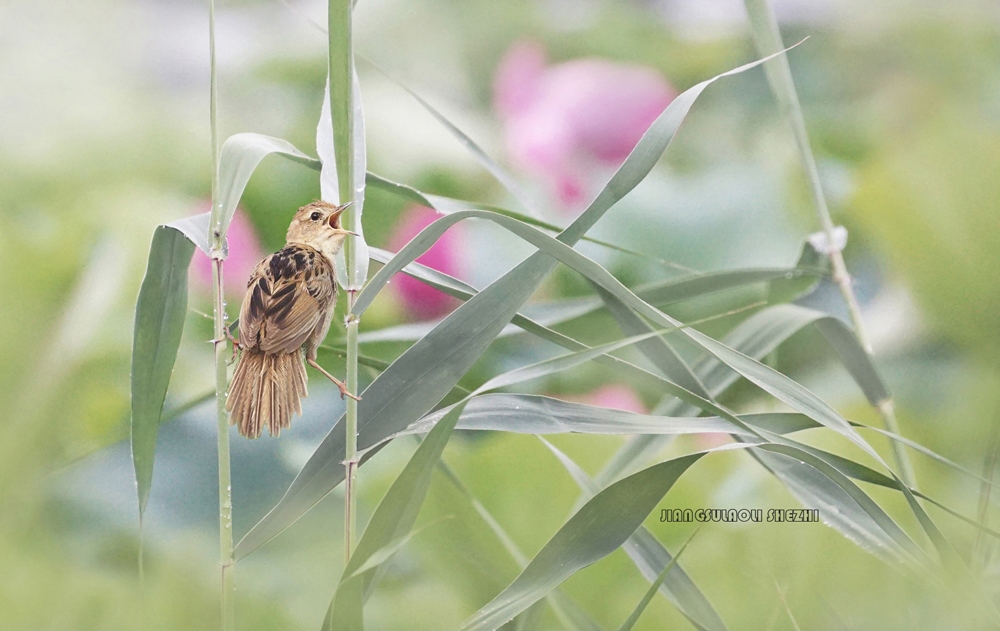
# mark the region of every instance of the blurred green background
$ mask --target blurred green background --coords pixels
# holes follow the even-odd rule
[[[0,6],[0,400],[5,426],[0,454],[0,629],[212,629],[218,626],[215,427],[210,405],[195,407],[162,427],[146,528],[146,589],[137,580],[138,527],[128,442],[129,370],[133,310],[154,226],[207,209],[209,190],[207,6],[185,0],[5,1]],[[787,43],[810,37],[789,56],[835,221],[849,229],[847,255],[881,368],[895,395],[903,433],[977,472],[983,467],[1000,414],[1000,213],[1000,6],[991,2],[784,0],[773,3]],[[356,11],[358,52],[420,93],[515,172],[542,208],[556,208],[546,183],[510,156],[492,99],[495,70],[513,44],[530,40],[547,48],[550,66],[581,57],[647,66],[679,90],[756,57],[742,3],[731,0],[361,0]],[[592,234],[687,268],[701,270],[794,263],[801,241],[818,227],[794,144],[759,69],[710,87],[651,177],[606,216]],[[973,629],[958,600],[906,577],[822,524],[716,524],[705,527],[683,558],[685,567],[732,629],[794,629],[782,598],[802,629]],[[229,0],[217,4],[221,137],[248,130],[283,137],[312,154],[325,68],[325,2]],[[433,524],[403,550],[366,610],[371,629],[452,629],[514,578],[518,569],[462,497],[438,479],[420,519]],[[341,498],[338,490],[287,532],[237,566],[239,629],[318,629],[341,569]],[[505,205],[517,204],[399,85],[360,62],[371,170],[430,192]],[[565,519],[577,499],[576,486],[533,436],[457,436],[444,456],[529,555],[538,550]],[[235,533],[246,532],[274,503],[341,411],[339,398],[314,379],[304,415],[279,441],[233,439]],[[662,507],[793,507],[796,500],[748,457],[730,453],[701,462],[666,498]],[[317,173],[271,157],[256,172],[241,203],[264,252],[278,248],[293,209],[319,196]],[[880,422],[816,334],[795,336],[771,361],[857,421]],[[618,627],[647,586],[620,550],[570,579],[564,588],[608,628]],[[210,300],[196,270],[192,272],[190,314],[166,406],[175,408],[212,390]],[[453,243],[455,274],[482,287],[532,250],[491,226],[468,224]],[[531,387],[553,395],[649,409],[657,398],[596,368],[587,367]],[[914,454],[920,487],[968,516],[975,515],[980,488],[972,480]],[[414,445],[398,440],[361,471],[362,517],[373,508]],[[521,336],[503,340],[477,364],[469,381],[553,352]],[[397,199],[371,191],[364,216],[370,242],[386,248],[407,208]],[[584,250],[628,283],[676,275],[677,268],[585,245]],[[624,441],[613,437],[557,436],[553,441],[594,474]],[[367,313],[363,331],[407,321],[406,296],[389,292]],[[658,597],[640,621],[639,629],[690,628],[668,601]],[[588,286],[562,269],[544,287],[544,298],[583,294]],[[932,510],[954,546],[967,555],[976,531]],[[596,315],[565,328],[583,340],[606,341],[609,318]],[[744,304],[725,296],[674,309],[685,320]],[[825,281],[803,304],[845,315],[839,293]],[[674,551],[692,530],[658,523],[654,514],[646,524]],[[770,406],[746,386],[730,395],[743,410]],[[370,342],[362,352],[391,360],[403,347]],[[232,313],[242,297],[237,280],[228,295]],[[565,223],[568,210],[544,210],[549,220]],[[699,446],[695,440],[678,440],[670,454]],[[900,498],[872,491],[891,508]],[[984,577],[995,595],[996,567]],[[341,374],[340,359],[320,356]]]

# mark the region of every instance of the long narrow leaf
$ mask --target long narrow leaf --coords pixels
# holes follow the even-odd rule
[[[386,493],[369,522],[362,537],[343,572],[343,576],[329,607],[323,628],[328,631],[361,631],[363,627],[363,604],[375,583],[378,566],[365,569],[374,557],[408,535],[417,517],[429,487],[432,475],[462,411],[462,405],[453,408],[429,433]]]
[[[151,484],[157,435],[163,412],[163,405],[179,346],[187,309],[187,287],[188,269],[194,250],[194,245],[185,235],[176,229],[160,226],[154,232],[145,275],[139,293],[136,306],[131,369],[131,447],[137,486],[140,517],[145,510]]]
[[[364,206],[366,175],[366,151],[363,113],[359,83],[353,70],[349,40],[351,29],[346,27],[352,11],[348,3],[330,3],[340,10],[330,10],[331,27],[330,66],[332,74],[328,74],[326,87],[316,134],[316,146],[322,165],[320,184],[322,200],[337,204],[352,200],[354,204],[344,213],[342,221],[344,228],[357,233],[357,237],[349,237],[343,249],[338,253],[335,268],[340,286],[354,290],[360,289],[367,277],[369,260],[368,247],[363,235],[362,215]],[[337,108],[332,110],[330,104],[331,93],[337,96]],[[347,250],[352,250],[350,265],[347,259]]]
[[[653,598],[668,575],[676,564],[686,548],[694,537],[697,532],[696,530],[684,543],[673,558],[664,566],[663,570],[659,573],[633,611],[620,627],[618,631],[631,631],[637,621]]]
[[[556,533],[514,581],[495,598],[463,623],[460,631],[492,631],[537,601],[577,571],[603,558],[618,548],[637,530],[648,515],[681,475],[708,452],[699,452],[663,462],[618,481],[594,496]]]
[[[767,283],[772,287],[776,284],[790,282],[788,278],[801,279],[810,285],[818,281],[820,269],[808,267],[728,270],[711,272],[649,283],[636,287],[633,291],[641,298],[653,305],[660,307],[739,287]],[[555,302],[526,305],[498,337],[519,333],[519,319],[522,315],[540,324],[551,327],[594,313],[605,304],[599,298],[573,298]],[[478,291],[467,283],[417,263],[410,263],[400,271],[461,300],[467,300]],[[407,324],[368,332],[361,335],[361,342],[397,342],[416,341],[431,331],[440,321]],[[393,258],[394,254],[375,248],[370,248],[371,259],[384,264]]]
[[[786,339],[806,326],[818,322],[830,322],[835,332],[837,328],[843,329],[843,324],[820,312],[789,305],[781,305],[769,309],[750,319],[727,336],[726,344],[758,359],[770,352]],[[884,392],[884,388],[867,355],[860,350],[852,335],[826,335],[840,356],[860,357],[863,361],[857,364],[845,362],[859,383],[871,399],[875,398],[870,392]],[[648,455],[660,449],[669,435],[646,435],[635,437],[612,461],[600,474],[599,479],[604,483],[618,476],[625,467],[637,462],[642,463]],[[716,396],[736,381],[737,374],[729,370],[727,366],[713,357],[708,360],[696,372],[702,375]],[[563,343],[568,349],[576,346],[565,344],[566,338],[560,339],[559,334],[532,323],[529,330],[557,343]],[[809,251],[805,250],[799,262],[809,264]],[[865,376],[874,374],[876,381],[866,387]],[[680,402],[681,406],[672,406],[678,410],[691,409],[690,405]],[[794,479],[786,474],[785,482],[794,486]],[[830,488],[831,493],[842,493],[838,488]],[[666,300],[669,296],[656,296]],[[837,348],[840,343],[846,348]],[[433,284],[434,280],[424,280]],[[458,297],[465,297],[459,292]]]
[[[461,480],[455,472],[442,460],[439,464],[440,469],[456,488],[469,502],[501,543],[510,556],[523,569],[529,563],[527,558],[510,536]],[[570,598],[557,589],[547,595],[546,600],[552,607],[560,621],[572,631],[602,631],[602,627]],[[537,603],[517,619],[522,621],[517,628],[533,629],[535,627],[526,625],[537,617],[545,606],[541,603]]]
[[[599,265],[570,247],[530,226],[501,215],[485,211],[463,211],[437,220],[408,243],[392,261],[381,269],[358,298],[357,313],[361,312],[390,277],[407,263],[427,250],[448,227],[465,218],[480,218],[489,219],[521,237],[602,287],[608,294],[659,326],[682,326],[679,322],[642,300]],[[732,349],[693,329],[683,329],[682,333],[728,366],[783,402],[808,415],[847,438],[888,468],[878,453],[831,407],[805,388],[782,374],[752,358]]]
[[[677,353],[669,341],[665,337],[659,336],[654,338],[640,341],[638,345],[639,350],[671,381],[706,399],[710,397],[704,385]],[[598,286],[594,286],[622,331],[625,335],[636,336],[652,330],[651,326],[618,300],[614,300],[607,292]]]
[[[462,210],[477,209],[491,210],[554,233],[561,232],[563,228],[540,219],[532,215],[511,210],[499,206],[441,196],[423,192],[408,185],[393,181],[369,171],[366,178],[367,186],[378,189],[403,199],[423,205],[445,214]],[[582,240],[616,251],[687,272],[696,272],[691,268],[644,253],[592,237],[584,236]]]
[[[566,401],[540,395],[518,394],[487,394],[474,397],[466,406],[458,425],[458,429],[476,431],[499,431],[540,435],[566,433],[581,433],[603,435],[676,435],[726,433],[750,437],[756,435],[720,417],[672,417],[642,414]],[[799,413],[774,412],[738,415],[746,425],[780,434],[785,434],[820,427],[816,422]],[[393,437],[425,433],[454,408],[450,406],[428,414]]]
[[[675,559],[647,528],[640,526],[633,535],[629,537],[622,547],[645,578],[655,583],[659,582],[658,589],[670,601],[697,627],[704,630],[725,630],[726,626],[707,599],[682,568],[677,563]],[[550,449],[581,489],[587,501],[602,491],[575,462],[547,441],[541,441]],[[659,575],[664,567],[676,567],[674,571],[667,572],[661,581]]]
[[[218,206],[212,210],[211,227],[224,238],[244,190],[258,164],[267,156],[273,153],[318,170],[320,166],[319,162],[303,153],[285,140],[254,133],[239,133],[228,138],[222,146],[219,159],[219,187]]]
[[[500,375],[493,377],[476,389],[475,394],[483,393],[488,391],[511,386],[520,383],[536,379],[575,367],[598,357],[664,334],[679,329],[675,328],[658,331],[651,331],[621,340],[583,350],[570,353],[508,371]]]

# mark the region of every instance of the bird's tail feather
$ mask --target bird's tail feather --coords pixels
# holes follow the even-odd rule
[[[282,429],[289,427],[292,413],[302,414],[300,398],[307,395],[305,367],[301,352],[265,354],[258,351],[245,350],[241,355],[231,383],[226,406],[231,413],[230,424],[237,425],[241,434],[248,438],[260,437],[265,424],[271,436],[278,436]]]

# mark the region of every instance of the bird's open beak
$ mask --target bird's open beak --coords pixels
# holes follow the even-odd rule
[[[350,201],[338,207],[330,216],[328,220],[328,223],[331,228],[338,229],[340,228],[339,224],[342,213],[353,205],[354,201]]]

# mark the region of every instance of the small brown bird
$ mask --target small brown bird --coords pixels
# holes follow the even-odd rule
[[[240,433],[247,438],[258,438],[265,424],[272,436],[278,436],[281,429],[289,427],[293,411],[301,415],[300,398],[307,395],[305,361],[338,385],[341,395],[361,400],[348,392],[345,384],[331,375],[316,362],[317,349],[329,331],[337,296],[334,259],[348,235],[356,234],[341,228],[340,217],[351,202],[338,207],[320,200],[299,208],[286,233],[286,247],[262,260],[252,273],[240,312],[238,348],[242,350],[229,391],[226,407],[231,412],[230,423],[238,426]]]

